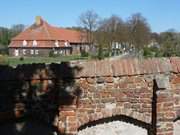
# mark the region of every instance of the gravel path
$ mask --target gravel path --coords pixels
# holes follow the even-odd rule
[[[140,127],[135,126],[135,125],[119,121],[115,121],[113,122],[102,124],[95,126],[87,128],[81,131],[79,131],[78,135],[147,135],[147,130]]]

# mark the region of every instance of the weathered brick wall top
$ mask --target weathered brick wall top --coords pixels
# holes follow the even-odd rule
[[[104,76],[122,76],[131,75],[150,74],[165,73],[172,72],[179,73],[180,71],[180,58],[176,57],[171,57],[173,58],[161,58],[145,59],[139,60],[141,59],[123,59],[113,60],[95,61],[87,62],[79,64],[79,66],[83,69],[77,76],[81,77],[85,77]]]
[[[43,78],[46,79],[51,79],[58,76],[53,74],[50,70],[58,71],[58,74],[61,74],[61,76],[66,77],[80,78],[81,77],[91,77],[102,76],[100,77],[107,76],[124,76],[141,75],[150,74],[169,73],[171,72],[176,73],[180,73],[180,58],[178,57],[173,57],[169,58],[163,58],[141,59],[124,59],[108,60],[96,61],[78,62],[74,62],[63,64],[52,64],[48,65],[42,64],[20,65],[15,68],[11,67],[3,66],[0,67],[0,80],[7,80],[28,79],[32,79],[32,73],[37,72],[35,69],[45,69],[43,75],[44,73]],[[72,68],[73,70],[73,75],[69,76],[68,69],[66,68]]]

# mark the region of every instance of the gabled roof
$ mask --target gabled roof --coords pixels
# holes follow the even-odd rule
[[[26,29],[18,35],[12,39],[12,41],[16,41],[31,40],[43,41],[52,40],[50,41],[54,40],[67,41],[71,43],[81,43],[86,42],[85,37],[83,33],[78,31],[65,29],[64,28],[60,28],[53,26],[52,26],[49,24],[44,20],[40,17],[38,18],[39,20],[37,21],[36,19],[36,22],[28,28]]]

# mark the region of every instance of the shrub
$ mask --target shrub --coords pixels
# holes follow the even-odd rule
[[[89,53],[84,50],[82,51],[81,52],[81,57],[88,57],[89,55]]]
[[[24,57],[20,57],[20,59],[18,60],[23,61],[24,59]]]
[[[146,57],[153,57],[153,51],[149,48],[144,48],[143,55]]]
[[[8,55],[8,48],[4,47],[5,48],[0,48],[0,54],[3,55]]]
[[[163,52],[162,51],[161,52],[159,48],[155,47],[149,47],[151,48],[145,47],[143,50],[143,56],[148,57],[162,57],[163,56]]]
[[[62,54],[58,54],[58,52],[56,55],[52,49],[49,53],[49,57],[57,57],[62,56]]]
[[[0,55],[0,65],[8,65],[8,63],[5,57],[6,56]]]
[[[105,51],[103,54],[104,57],[109,57],[110,55],[108,51]]]
[[[49,57],[55,57],[54,51],[52,49],[49,53]]]
[[[92,54],[90,55],[91,59],[98,59],[98,55],[96,54]]]

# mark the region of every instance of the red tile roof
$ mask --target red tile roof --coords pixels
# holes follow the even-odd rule
[[[66,41],[70,43],[84,43],[86,42],[85,37],[83,32],[81,32],[74,30],[70,30],[62,28],[60,28],[52,26],[45,21],[41,18],[40,17],[40,22],[39,24],[35,23],[28,28],[26,29],[18,35],[12,39],[12,41],[9,47],[20,47],[20,44],[22,47],[22,41],[27,40],[28,44],[27,46],[31,43],[31,47],[32,45],[33,44],[31,42],[34,41],[35,39],[38,43],[42,43],[37,45],[39,46],[37,47],[46,47],[51,46],[52,48],[52,44],[49,42],[44,42],[47,41],[53,41],[53,45],[54,45],[54,41],[58,40],[59,41]],[[43,44],[46,43],[48,44]],[[28,41],[32,41],[29,42]]]

